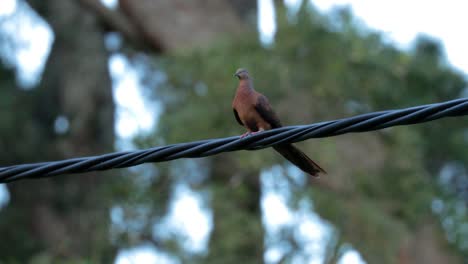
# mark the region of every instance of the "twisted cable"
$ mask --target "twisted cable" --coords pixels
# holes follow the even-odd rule
[[[412,107],[403,109],[374,112],[336,120],[322,122],[306,125],[283,127],[262,132],[246,137],[235,136],[224,138],[211,139],[156,147],[142,150],[117,152],[96,156],[76,158],[58,161],[16,165],[0,167],[0,183],[16,181],[21,179],[50,177],[63,174],[80,173],[129,167],[151,162],[161,162],[183,158],[196,158],[209,156],[224,152],[243,150],[254,150],[261,149],[284,143],[293,143],[312,138],[318,138],[335,136],[347,133],[365,132],[382,129],[394,126],[416,124],[430,121],[441,118],[468,115],[468,97],[444,102]]]

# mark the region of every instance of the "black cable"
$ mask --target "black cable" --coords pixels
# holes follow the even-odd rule
[[[66,160],[0,167],[0,183],[10,182],[26,178],[37,178],[48,177],[70,173],[78,173],[128,167],[150,162],[160,162],[183,158],[193,158],[209,156],[224,152],[243,150],[253,150],[265,148],[278,144],[299,142],[307,139],[334,136],[354,132],[363,132],[381,129],[393,126],[414,124],[426,122],[445,117],[468,115],[468,98],[463,98],[441,103],[437,103],[397,110],[391,110],[369,113],[342,119],[317,123],[308,125],[283,127],[258,133],[241,139],[240,136],[205,140],[157,147],[143,150],[119,152],[90,157],[75,158]]]

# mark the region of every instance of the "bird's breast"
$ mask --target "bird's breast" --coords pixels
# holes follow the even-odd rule
[[[237,111],[239,118],[247,129],[252,132],[255,132],[259,130],[267,130],[272,128],[261,116],[258,112],[255,107],[256,103],[256,99],[257,97],[250,94],[244,93],[237,93],[237,94],[233,102],[233,108]]]

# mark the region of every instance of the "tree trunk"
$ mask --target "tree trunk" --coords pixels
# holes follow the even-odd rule
[[[104,46],[103,33],[97,19],[74,0],[49,0],[34,4],[40,5],[41,16],[51,25],[55,34],[55,39],[45,72],[36,97],[34,117],[42,136],[40,149],[31,149],[37,156],[37,160],[61,159],[112,151],[114,142],[114,108],[111,85],[107,65],[108,55]],[[107,202],[101,198],[105,180],[108,186],[109,177],[104,177],[103,173],[90,173],[78,175],[65,176],[37,181],[23,181],[10,184],[11,202],[3,213],[24,223],[24,230],[19,231],[17,237],[22,236],[17,241],[27,241],[23,244],[31,255],[10,256],[16,258],[23,258],[24,262],[39,255],[56,260],[89,260],[93,262],[110,263],[115,256],[115,252],[109,242],[107,232],[108,228],[109,210]],[[69,129],[63,134],[59,134],[54,131],[54,123],[59,115],[68,119]],[[14,246],[22,247],[23,243]]]

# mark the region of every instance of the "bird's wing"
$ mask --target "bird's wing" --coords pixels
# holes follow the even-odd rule
[[[235,108],[233,108],[233,112],[236,119],[238,123],[242,126],[244,126],[244,125],[241,120]]]
[[[280,121],[279,119],[271,107],[269,103],[267,98],[263,95],[259,95],[256,102],[255,107],[256,110],[259,114],[265,121],[269,123],[272,128],[278,128],[282,126]]]

